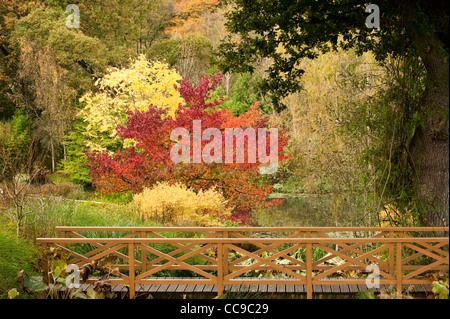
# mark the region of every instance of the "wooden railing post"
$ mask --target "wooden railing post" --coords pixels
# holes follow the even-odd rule
[[[60,238],[66,238],[66,231],[62,230],[60,230]],[[66,247],[64,243],[61,244],[62,247]]]
[[[307,243],[306,246],[306,274],[307,284],[306,288],[307,292],[307,299],[312,299],[313,288],[312,281],[312,243]],[[306,238],[311,238],[311,232],[306,232]]]
[[[134,299],[135,295],[135,266],[134,261],[135,263],[134,254],[134,243],[130,243],[128,244],[129,256],[129,297],[130,299]]]
[[[225,276],[227,275],[229,270],[228,249],[227,247],[223,247],[223,276]],[[229,233],[228,231],[224,231],[223,234],[223,238],[229,238]]]
[[[312,299],[312,288],[313,290],[312,283],[312,244],[307,242],[306,247],[306,266],[307,286],[307,299]]]
[[[224,270],[223,255],[223,243],[218,243],[217,246],[217,292],[218,296],[222,295],[223,293],[223,289],[224,273],[223,268]]]
[[[147,268],[147,254],[145,249],[141,248],[141,271],[142,273],[146,272]],[[141,238],[146,238],[147,236],[147,235],[146,231],[142,231],[141,234]],[[142,245],[145,245],[143,242]]]
[[[50,245],[49,245],[45,243],[43,245],[42,243],[43,252],[42,256],[43,275],[43,279],[44,283],[48,284],[50,283],[49,276],[49,260],[47,259],[47,255]]]
[[[396,247],[396,281],[397,295],[397,299],[402,299],[402,244],[401,242],[397,242]]]
[[[393,245],[389,248],[389,274],[393,276],[394,276],[395,270],[395,245],[391,242],[389,243]],[[395,237],[394,231],[390,231],[389,234],[389,238],[391,239]]]

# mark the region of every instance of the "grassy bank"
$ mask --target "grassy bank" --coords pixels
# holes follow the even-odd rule
[[[34,275],[39,273],[38,247],[35,243],[35,239],[39,237],[53,237],[58,235],[55,231],[55,226],[162,226],[151,221],[144,221],[140,219],[133,204],[99,203],[95,201],[83,201],[50,196],[52,197],[35,196],[31,198],[24,209],[26,216],[20,231],[20,238],[16,238],[16,228],[10,217],[9,207],[2,207],[0,217],[0,298],[7,298],[7,291],[12,288],[18,288],[21,298],[28,296],[20,289],[20,284],[16,282],[17,272],[22,269],[29,275]],[[101,237],[105,234],[90,233],[85,235],[91,237]],[[108,234],[113,236],[118,234]]]

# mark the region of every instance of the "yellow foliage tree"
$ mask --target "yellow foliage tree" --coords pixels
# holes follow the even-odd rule
[[[134,201],[140,208],[141,218],[150,219],[161,220],[165,223],[180,226],[220,226],[221,224],[218,218],[213,217],[218,216],[225,217],[230,215],[231,211],[227,204],[227,202],[221,193],[213,188],[205,191],[200,191],[197,193],[180,183],[172,185],[166,182],[163,182],[150,189],[146,187],[142,193],[134,195]]]
[[[168,109],[168,114],[173,115],[179,104],[183,101],[174,86],[182,77],[174,70],[164,63],[148,61],[145,56],[141,55],[131,63],[130,68],[113,68],[102,78],[96,81],[97,93],[88,92],[79,100],[85,105],[78,115],[87,125],[84,133],[89,151],[107,151],[100,141],[105,138],[118,139],[116,127],[125,123],[127,106],[132,110],[145,111],[151,103],[160,108]],[[126,145],[132,141],[125,141]]]

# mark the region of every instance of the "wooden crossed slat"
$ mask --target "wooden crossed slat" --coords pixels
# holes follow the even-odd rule
[[[416,245],[409,243],[404,243],[403,245],[418,252],[421,256],[424,255],[428,256],[436,260],[436,261],[428,265],[422,267],[408,274],[403,277],[405,280],[410,279],[428,270],[432,269],[437,266],[444,264],[449,264],[448,255],[444,257],[433,253],[433,251],[439,251],[440,254],[444,252],[438,248],[442,247],[442,243],[436,244],[436,248],[432,245],[426,245],[431,251],[422,248]],[[426,244],[421,244],[424,246]],[[401,261],[404,263],[404,260]],[[447,243],[443,243],[444,245]]]
[[[199,244],[193,243],[187,245],[183,245],[179,243],[172,243],[172,242],[169,244],[176,247],[179,248],[167,254],[168,255],[172,257],[180,253],[185,252],[189,252],[193,251],[191,248]],[[210,257],[203,254],[199,254],[198,256],[209,262],[213,263],[211,264],[217,264],[216,259]],[[147,265],[151,266],[156,264],[161,261],[165,260],[165,258],[161,257],[160,257],[148,262],[147,261]],[[216,238],[220,233],[216,232],[214,232],[203,238]],[[151,236],[152,235],[156,238],[166,238],[166,237],[160,234],[153,232],[151,232]],[[147,247],[149,246],[143,245]]]
[[[95,249],[85,254],[84,255],[84,256],[89,258],[94,255],[105,250],[110,248],[117,244],[115,243],[111,243],[103,245],[104,244],[98,243],[97,243],[90,244],[98,248],[96,249]],[[117,251],[113,251],[110,253],[124,260],[129,262],[129,256],[126,255]],[[75,232],[72,231],[67,233],[77,238],[88,238]],[[132,238],[140,234],[136,232],[126,235],[121,238]],[[75,263],[79,263],[80,259],[74,258],[76,259],[71,262]],[[141,263],[137,261],[137,265]],[[97,258],[96,258],[92,260],[99,259]]]
[[[364,270],[368,265],[358,260],[366,259],[370,256],[374,254],[385,250],[393,247],[393,244],[386,244],[382,246],[368,252],[362,254],[357,257],[353,258],[339,251],[334,250],[328,247],[321,244],[313,244],[317,247],[336,255],[340,257],[344,260],[346,260],[346,262],[338,266],[332,268],[323,272],[314,277],[314,280],[318,280],[336,272],[336,271],[343,270],[351,263],[361,266]],[[384,271],[380,270],[379,275],[384,277],[388,279],[395,279],[394,276],[384,272]]]
[[[424,242],[420,244],[429,249],[435,249],[436,245],[431,245],[427,243]],[[403,236],[401,237],[412,238],[416,238],[416,237],[409,235],[403,232],[400,232],[397,234]],[[443,251],[439,252],[447,257],[449,257],[449,256],[448,252]],[[448,243],[444,242],[443,242],[441,247]]]
[[[259,261],[251,265],[236,271],[230,274],[224,276],[224,280],[232,279],[238,276],[243,273],[247,272],[256,268],[261,265],[266,265],[270,266],[274,270],[278,270],[302,281],[306,281],[305,277],[287,268],[272,262],[274,260],[284,256],[288,253],[295,250],[300,248],[303,244],[297,244],[293,246],[266,258],[260,257],[260,256],[232,244],[225,244],[224,247],[230,249],[240,252],[245,255],[246,255],[245,259],[251,258]]]
[[[403,245],[411,249],[419,252],[430,257],[431,257],[436,260],[440,260],[442,263],[447,264],[448,264],[448,255],[443,257],[432,252],[439,250],[439,252],[442,252],[443,251],[438,248],[434,249],[432,247],[434,246],[431,246],[431,251],[427,250],[424,249],[417,245],[415,245],[411,243],[404,243]]]
[[[444,246],[448,244],[446,242],[442,242],[434,245],[431,245],[427,243],[421,243],[420,245],[426,248],[436,252],[446,257],[447,258],[449,258],[449,253],[442,250],[437,251],[437,248],[442,248],[440,247]],[[405,264],[423,255],[423,254],[419,253],[419,252],[404,259],[403,260],[403,264]],[[402,232],[398,234],[404,237],[411,238],[415,238],[403,232]]]
[[[420,268],[404,276],[403,277],[404,280],[410,279],[428,270],[430,270],[437,266],[443,265],[441,261],[437,261],[433,263]]]
[[[253,245],[254,245],[260,248],[260,249],[254,252],[254,254],[260,254],[266,251],[275,254],[280,253],[275,248],[281,245],[276,243],[267,245],[260,243],[253,243]],[[286,255],[282,257],[290,261],[295,265],[296,264],[306,267],[305,263],[291,256],[287,255],[287,252]],[[244,261],[248,259],[249,258],[245,256],[237,259],[230,263],[230,267],[231,267],[235,266]],[[236,237],[237,238],[249,238],[241,234],[235,232],[231,232],[230,235],[232,235]],[[295,238],[301,236],[299,235],[304,235],[304,232],[296,232],[296,233],[286,238]],[[305,246],[305,244],[298,244],[299,248]]]
[[[343,248],[340,252],[341,253],[350,252],[348,251],[355,253],[359,255],[366,253],[354,247],[362,246],[365,243],[356,243],[352,245],[348,245],[344,243],[340,243],[339,245],[342,249]],[[381,266],[389,267],[388,263],[372,255],[370,255],[367,259],[371,260],[371,261],[380,265]],[[316,266],[321,264],[324,262],[337,256],[336,254],[332,253],[330,254],[332,255],[328,255],[322,258],[315,262],[313,262],[313,266]],[[383,237],[386,233],[385,232],[381,232],[377,234],[369,238],[379,238]],[[326,238],[332,238],[325,234],[319,233],[315,234],[319,236],[317,237]]]
[[[151,247],[141,244],[136,244],[136,246],[144,250],[156,255],[161,256],[160,259],[165,260],[169,262],[161,265],[153,265],[154,268],[147,271],[143,273],[135,278],[139,280],[161,271],[173,265],[177,264],[188,270],[190,270],[205,277],[213,280],[217,279],[217,277],[198,268],[192,265],[190,265],[182,261],[188,258],[201,255],[200,253],[213,247],[216,244],[208,244],[195,250],[192,250],[188,253],[182,256],[175,258],[170,255],[157,250]]]
[[[87,263],[91,262],[91,260],[83,255],[77,253],[65,247],[55,243],[51,243],[50,245],[56,247],[61,250],[69,253],[72,257],[76,258],[76,260],[84,261]],[[71,262],[73,261],[72,259]],[[79,261],[78,263],[80,263]]]
[[[444,242],[442,242],[430,247],[429,245],[426,246],[428,249],[432,248],[436,253],[441,254],[448,259],[449,256],[448,253],[437,248],[440,248],[448,244]],[[423,256],[423,253],[419,252],[416,253],[408,257],[403,259],[402,262],[403,264],[407,264],[407,263],[416,259],[419,257]],[[425,246],[422,242],[421,244],[423,246]]]
[[[120,249],[127,246],[127,244],[120,244],[116,246],[110,248],[97,255],[93,258],[94,257],[87,257],[83,255],[77,253],[63,246],[56,244],[51,244],[51,245],[60,249],[60,250],[68,252],[71,256],[78,258],[81,261],[76,264],[79,266],[83,265],[81,264],[89,263],[111,253],[112,253],[112,251],[116,249]],[[122,274],[121,273],[121,277],[127,278],[129,277]]]

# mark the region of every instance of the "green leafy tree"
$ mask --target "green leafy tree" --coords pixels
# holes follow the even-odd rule
[[[18,160],[15,162],[6,160],[6,156],[0,163],[0,170],[4,178],[13,178],[12,174],[14,170],[12,165],[22,165],[27,159],[20,155],[30,142],[31,138],[31,118],[26,114],[24,110],[18,110],[11,119],[10,121],[4,123],[0,123],[0,147],[5,155],[7,154],[9,158]]]
[[[89,175],[89,170],[86,166],[87,158],[84,152],[86,148],[85,137],[83,134],[86,130],[87,123],[83,121],[79,118],[74,125],[73,130],[64,138],[64,144],[66,147],[66,158],[61,163],[58,169],[59,172],[67,176],[67,180],[73,183],[84,185],[89,185],[92,181]],[[114,147],[118,147],[117,143],[115,143]]]
[[[39,8],[32,11],[26,16],[16,21],[14,29],[11,33],[10,46],[14,53],[18,58],[16,69],[11,87],[11,95],[17,107],[25,108],[32,116],[33,126],[39,133],[39,141],[41,145],[50,150],[51,171],[55,171],[57,162],[63,157],[65,152],[62,142],[65,135],[70,128],[75,114],[78,95],[92,86],[93,77],[99,75],[112,59],[108,55],[106,47],[97,39],[87,36],[77,29],[68,29],[65,22],[67,13],[60,9],[47,8],[45,11]]]
[[[221,105],[222,109],[230,110],[235,117],[248,111],[253,103],[251,101],[264,100],[258,91],[257,82],[259,77],[257,75],[245,74],[235,74],[237,75],[226,74],[221,84],[212,95],[213,99],[218,99],[222,96],[224,97],[224,101]],[[259,105],[260,109],[266,110],[268,102],[263,105]]]
[[[24,40],[21,44],[21,56],[18,76],[23,85],[21,89],[17,94],[17,105],[26,108],[33,115],[35,128],[40,132],[40,139],[43,145],[50,149],[52,173],[55,171],[56,162],[55,149],[61,144],[62,140],[68,129],[75,114],[73,105],[75,103],[76,91],[68,85],[67,72],[56,63],[53,52],[49,46],[45,48],[41,48],[32,41],[28,41]]]
[[[51,150],[45,163],[54,169],[62,159],[68,159],[67,141],[63,143],[66,135],[80,129],[74,127],[79,98],[95,88],[94,82],[103,77],[108,67],[121,67],[127,64],[130,57],[135,57],[147,50],[153,42],[164,37],[164,29],[173,17],[173,6],[171,1],[162,0],[78,1],[76,3],[80,10],[80,28],[66,28],[66,19],[69,13],[65,12],[67,1],[57,0],[36,0],[30,1],[6,0],[0,2],[0,118],[7,120],[11,118],[17,108],[25,108],[30,115],[34,130],[40,133],[37,141],[40,151],[47,148]]]
[[[69,14],[61,9],[46,8],[46,10],[38,9],[34,10],[30,14],[16,22],[15,28],[13,32],[13,44],[16,51],[20,53],[20,46],[23,41],[32,39],[39,47],[44,48],[48,46],[53,50],[56,61],[59,65],[69,71],[72,86],[83,91],[92,86],[92,76],[99,76],[108,65],[114,62],[114,56],[111,56],[107,48],[104,43],[98,39],[85,34],[81,30],[74,28],[69,30],[66,26],[66,18]]]
[[[173,10],[170,2],[163,0],[80,0],[75,2],[79,8],[80,16],[80,31],[84,34],[100,40],[103,44],[107,46],[109,54],[115,57],[115,60],[125,63],[127,59],[131,56],[135,57],[144,52],[162,33],[162,28],[173,15]],[[65,9],[69,2],[62,0],[49,0],[51,8]]]
[[[15,84],[15,78],[18,66],[19,54],[12,45],[13,40],[12,33],[14,29],[16,21],[23,17],[27,16],[30,12],[39,7],[43,7],[42,1],[4,0],[0,2],[0,117],[6,119],[12,117],[15,111],[15,106],[12,95]]]
[[[262,0],[249,1],[243,0],[235,0],[234,9],[228,15],[227,26],[230,32],[239,35],[239,39],[230,37],[220,46],[223,53],[222,67],[226,71],[231,68],[246,72],[254,70],[256,61],[262,57],[270,58],[272,62],[262,87],[271,94],[275,104],[280,108],[282,98],[301,89],[299,79],[304,72],[298,63],[305,58],[316,58],[320,52],[324,53],[341,47],[345,49],[354,48],[359,53],[370,51],[374,53],[378,61],[384,61],[388,57],[414,56],[419,57],[426,71],[426,84],[420,103],[420,124],[415,127],[414,135],[409,144],[403,146],[403,150],[409,153],[409,160],[414,171],[414,200],[418,202],[425,225],[448,225],[449,185],[448,131],[449,127],[449,69],[448,64],[449,16],[446,1],[377,1],[380,12],[380,28],[369,28],[366,24],[366,2],[345,0],[330,2],[314,2],[302,0],[284,0],[275,2]]]
[[[0,184],[1,188],[0,197],[3,203],[10,204],[1,209],[4,217],[15,225],[17,237],[20,236],[22,227],[24,226],[26,217],[31,212],[26,207],[32,183],[37,179],[42,172],[42,166],[45,153],[39,151],[35,132],[31,133],[31,119],[20,110],[9,123],[4,124],[0,124]]]
[[[187,77],[193,81],[197,81],[200,79],[200,75],[205,73],[209,67],[209,62],[211,55],[212,48],[209,40],[201,35],[191,33],[180,37],[176,37],[155,42],[149,49],[148,54],[153,60],[165,60],[170,66],[175,68],[183,77]]]

